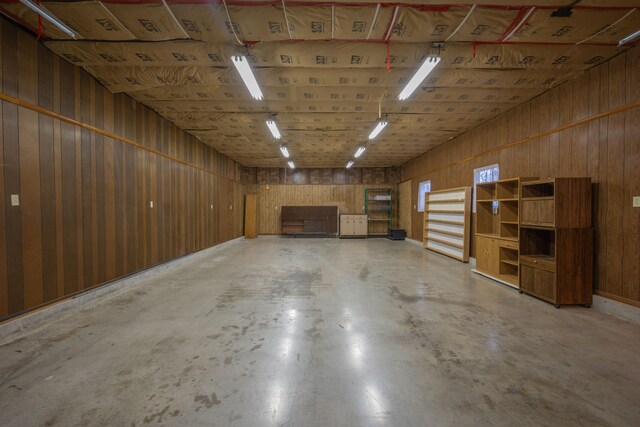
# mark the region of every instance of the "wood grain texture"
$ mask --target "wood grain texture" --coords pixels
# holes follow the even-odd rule
[[[558,177],[587,176],[593,181],[592,220],[594,227],[594,284],[596,292],[626,302],[640,302],[640,210],[632,208],[632,196],[640,194],[637,168],[640,152],[638,124],[640,112],[640,80],[638,76],[640,49],[634,48],[597,67],[592,68],[577,79],[552,89],[538,97],[481,125],[475,129],[406,163],[403,168],[403,180],[413,180],[412,193],[413,204],[417,204],[417,183],[430,178],[433,190],[473,184],[473,168],[499,162],[501,179],[521,176]],[[413,210],[413,231],[415,239],[422,239],[422,230],[416,225],[421,216]]]
[[[397,189],[391,185],[326,185],[322,184],[316,185],[302,185],[298,184],[270,185],[268,191],[264,185],[253,184],[244,186],[247,193],[254,193],[258,195],[259,224],[259,234],[280,234],[280,208],[285,205],[294,206],[312,206],[333,205],[338,206],[339,213],[364,213],[364,188],[390,188]],[[397,202],[393,207],[394,217],[394,225],[396,222]]]
[[[117,278],[242,235],[243,225],[244,188],[240,181],[241,169],[235,162],[177,128],[156,114],[125,96],[111,94],[84,71],[55,56],[32,37],[5,20],[0,20],[0,40],[2,51],[0,125],[0,278],[0,320],[94,287]],[[11,194],[20,195],[21,206],[8,206]]]
[[[398,227],[403,228],[406,233],[406,237],[412,238],[412,213],[413,209],[412,188],[412,181],[408,180],[398,185]]]

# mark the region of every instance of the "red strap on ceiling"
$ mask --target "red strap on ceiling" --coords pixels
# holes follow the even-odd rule
[[[38,13],[38,23],[37,36],[37,40],[40,40],[43,34],[43,23],[42,18]],[[40,1],[39,0],[35,0],[36,5],[40,5]]]

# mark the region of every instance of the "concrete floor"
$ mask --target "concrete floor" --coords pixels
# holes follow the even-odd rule
[[[640,426],[640,327],[593,310],[577,307],[559,309],[471,273],[469,266],[405,242],[382,240],[291,239],[261,238],[234,244],[204,261],[194,261],[114,296],[64,314],[59,320],[0,347],[0,426],[72,425],[335,426],[593,425]]]

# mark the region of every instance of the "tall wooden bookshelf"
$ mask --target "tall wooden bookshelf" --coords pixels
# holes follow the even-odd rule
[[[365,210],[368,220],[368,236],[373,237],[386,237],[388,234],[388,229],[392,227],[393,209],[392,210],[393,202],[392,198],[393,194],[392,189],[388,188],[367,188],[365,191]]]
[[[424,226],[424,247],[454,258],[464,262],[468,262],[469,254],[469,247],[471,204],[471,187],[463,187],[430,192],[425,195]]]
[[[476,267],[474,271],[478,273],[512,287],[518,288],[520,275],[519,260],[519,228],[520,206],[520,187],[523,181],[531,180],[533,178],[512,178],[476,185]]]
[[[548,180],[523,183],[521,187],[520,248],[520,291],[550,302],[557,307],[566,304],[579,304],[590,306],[592,302],[593,272],[593,244],[591,178],[556,178]]]

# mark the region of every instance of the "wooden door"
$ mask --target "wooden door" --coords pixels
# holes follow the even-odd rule
[[[398,207],[398,221],[399,227],[404,229],[406,232],[406,237],[412,238],[412,215],[413,211],[412,198],[412,179],[399,184],[398,189],[398,198],[399,202]]]
[[[248,239],[252,239],[257,237],[258,231],[258,217],[257,194],[247,194],[245,197],[245,204],[244,237]]]
[[[489,262],[489,258],[491,247],[491,239],[483,237],[476,237],[476,269],[483,272],[488,273],[490,272]]]

